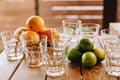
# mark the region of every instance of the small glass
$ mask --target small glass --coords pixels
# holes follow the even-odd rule
[[[104,49],[105,48],[106,55],[105,62],[106,60],[105,69],[106,70],[108,74],[115,76],[120,76],[120,40],[118,39],[114,39],[114,36],[112,39],[106,40],[105,39],[105,44],[103,45],[105,45]]]
[[[14,38],[14,32],[12,31],[10,32],[3,32],[1,33],[3,45],[4,45],[5,51],[7,55],[7,59],[10,60],[18,60],[23,58],[23,53],[21,43],[22,42]]]
[[[47,47],[47,36],[43,35],[40,35],[40,39],[39,43],[34,42],[36,41],[30,40],[25,40],[23,37],[22,40],[23,51],[25,55],[25,58],[27,66],[32,67],[38,67],[42,65],[43,63],[44,65],[43,59],[43,55]],[[39,45],[40,44],[44,46],[42,47],[41,49]]]
[[[81,21],[79,20],[63,20],[62,23],[64,30],[65,34],[66,32],[67,34],[68,28],[74,29],[71,31],[72,35],[71,37],[73,38],[70,40],[76,40],[77,42],[78,38],[80,32],[79,31],[81,25]]]
[[[66,71],[66,56],[65,49],[68,44],[68,39],[64,38],[63,36],[59,35],[59,37],[56,37],[56,34],[55,34],[57,30],[56,28],[52,28],[51,31],[52,29],[52,42],[53,46],[47,47],[47,49],[46,54],[44,54],[46,61],[46,74],[49,76],[53,76],[54,77],[63,75]]]
[[[99,34],[100,26],[99,24],[91,23],[82,23],[81,26],[80,32],[82,37],[85,37],[90,39],[94,42],[95,42],[98,35]]]

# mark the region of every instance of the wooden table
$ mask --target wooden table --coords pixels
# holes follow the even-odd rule
[[[44,65],[37,68],[32,68],[28,67],[25,63],[25,60],[24,59],[16,61],[9,61],[7,60],[5,52],[3,51],[1,55],[0,53],[0,80],[120,80],[120,78],[118,77],[114,77],[109,75],[105,72],[103,63],[98,64],[93,67],[88,69],[89,68],[84,68],[84,67],[73,64],[68,62],[67,64],[67,68],[66,72],[63,76],[57,77],[51,77],[47,76],[45,72]],[[101,44],[97,43],[99,44],[96,45],[102,48]]]

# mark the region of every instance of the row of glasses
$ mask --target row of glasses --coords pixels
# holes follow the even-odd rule
[[[1,34],[6,53],[7,53],[8,60],[15,60],[22,59],[24,54],[25,56],[25,61],[27,65],[27,66],[32,67],[38,67],[44,64],[44,62],[46,67],[45,70],[47,75],[52,76],[60,76],[64,74],[66,70],[66,60],[67,52],[69,48],[75,46],[78,42],[81,37],[87,37],[91,39],[92,38],[91,35],[95,35],[93,37],[97,36],[98,32],[98,30],[97,30],[99,27],[91,29],[91,25],[92,27],[96,27],[97,26],[90,23],[88,24],[90,25],[85,25],[85,23],[81,24],[81,21],[79,20],[62,20],[63,27],[59,27],[51,28],[52,42],[52,46],[48,46],[47,43],[47,36],[43,35],[40,35],[40,39],[39,43],[37,43],[31,40],[25,40],[23,37],[21,41],[19,41],[15,39],[13,33],[15,32],[5,32]],[[56,32],[60,33],[59,34],[59,36],[56,36]]]
[[[71,36],[70,40],[71,38],[70,43],[71,44],[75,42],[79,43],[77,42],[79,42],[81,38],[85,37],[90,39],[94,42],[96,42],[96,40],[100,30],[100,25],[95,23],[81,23],[81,21],[79,20],[63,20],[62,23],[64,30],[64,34],[68,33],[68,31],[69,28],[73,29],[71,30],[69,30],[70,31],[71,31],[72,34],[69,36]]]
[[[67,33],[65,37],[63,33],[63,31],[65,29],[58,27],[55,28],[51,28],[52,42],[51,46],[48,46],[47,44],[48,40],[47,42],[47,36],[45,35],[39,35],[40,39],[39,42],[37,42],[33,40],[26,40],[24,36],[21,36],[21,40],[18,40],[14,38],[14,31],[5,32],[1,33],[2,38],[5,50],[5,52],[7,55],[8,60],[18,60],[22,59],[25,54],[25,61],[27,66],[32,67],[38,67],[44,64],[45,64],[45,70],[47,75],[52,76],[60,76],[64,74],[66,70],[66,59],[65,48],[67,49],[66,47],[68,46],[70,38],[69,35],[71,35]],[[58,34],[60,35],[56,36],[56,32],[60,33]]]

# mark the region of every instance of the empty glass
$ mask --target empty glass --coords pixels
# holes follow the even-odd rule
[[[99,33],[100,25],[99,24],[91,23],[82,23],[81,25],[80,32],[82,37],[85,37],[90,39],[94,42],[95,42],[97,37]]]
[[[118,35],[112,34],[110,30],[108,29],[102,29],[101,32],[101,37],[100,35],[101,42],[103,45],[104,46],[106,40],[116,39],[120,39],[118,37]]]
[[[114,37],[110,38],[112,39],[107,40],[106,39],[104,45],[105,45],[104,49],[105,47],[106,56],[105,60],[106,60],[105,68],[108,73],[109,74],[115,76],[120,76],[120,40],[118,39],[114,39]]]
[[[72,35],[71,38],[72,36],[71,40],[76,40],[77,41],[78,40],[80,25],[81,27],[81,21],[79,20],[63,20],[62,23],[64,30],[65,34],[66,32],[67,34],[68,28],[74,29],[71,31]]]
[[[18,40],[14,38],[14,32],[12,31],[10,32],[5,32],[1,33],[3,43],[5,50],[5,51],[7,55],[8,60],[18,60],[23,58],[23,53],[21,45],[21,41],[18,41]]]
[[[56,36],[56,33],[57,29],[55,28],[50,29],[52,30],[52,42],[53,46],[47,47],[47,49],[46,54],[44,54],[46,61],[46,74],[49,76],[54,76],[52,77],[60,76],[64,74],[66,70],[66,56],[65,49],[68,44],[68,39],[67,39],[64,37],[60,35],[58,36],[60,37]]]

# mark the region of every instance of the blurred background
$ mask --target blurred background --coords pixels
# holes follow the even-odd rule
[[[61,21],[64,19],[78,19],[82,21],[82,23],[86,23],[84,22],[91,23],[97,23],[101,25],[101,29],[104,28],[109,28],[109,23],[112,22],[119,22],[120,20],[120,8],[119,3],[120,5],[120,0],[0,0],[0,33],[6,31],[12,31],[21,26],[25,26],[25,21],[26,23],[27,18],[33,15],[37,15],[41,16],[44,20],[45,21],[45,25],[46,27],[50,27],[61,26]],[[4,50],[3,49],[1,38],[0,36],[0,51]]]

